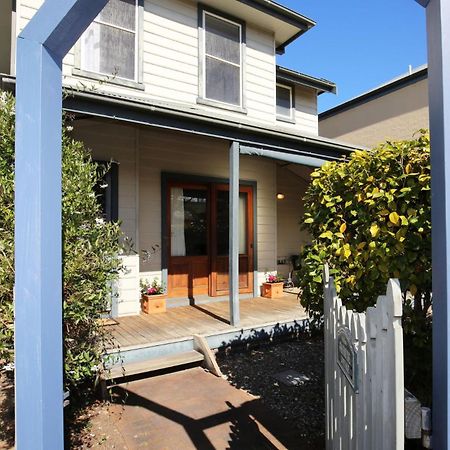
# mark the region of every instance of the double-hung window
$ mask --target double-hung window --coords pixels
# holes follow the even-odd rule
[[[277,84],[276,87],[276,111],[277,119],[279,120],[294,121],[294,111],[293,88],[287,85]]]
[[[138,0],[110,0],[104,8],[84,33],[81,39],[80,69],[86,71],[133,81],[137,80],[138,55],[137,48],[138,43],[137,34],[137,28]]]
[[[204,10],[202,15],[203,21],[204,45],[203,68],[203,91],[202,95],[204,99],[210,100],[239,107],[242,107],[242,59],[243,25]]]

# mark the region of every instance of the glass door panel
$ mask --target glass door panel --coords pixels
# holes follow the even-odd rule
[[[216,250],[218,256],[229,256],[229,192],[227,191],[221,190],[217,192],[216,205],[216,212],[217,216],[216,227],[217,238],[216,243],[217,247]],[[239,192],[239,254],[247,254],[247,226],[248,220],[247,216],[248,200],[248,192]]]
[[[206,189],[188,189],[181,187],[171,187],[171,256],[204,256],[208,254],[208,209],[207,205],[208,193]]]
[[[212,194],[212,224],[211,228],[212,240],[212,248],[211,295],[215,296],[228,294],[229,286],[229,189],[228,185],[215,185]],[[253,293],[253,192],[251,187],[241,186],[239,196],[239,282],[240,293]]]

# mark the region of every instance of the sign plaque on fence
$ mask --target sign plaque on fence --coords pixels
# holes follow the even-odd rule
[[[351,386],[356,393],[358,392],[358,385],[357,356],[357,352],[351,340],[351,331],[346,327],[339,327],[337,334],[337,364],[349,382]]]

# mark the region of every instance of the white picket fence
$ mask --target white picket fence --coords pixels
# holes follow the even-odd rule
[[[402,312],[402,296],[398,281],[391,279],[388,284],[386,296],[379,296],[375,307],[369,307],[365,313],[357,313],[346,308],[337,295],[333,279],[325,266],[324,276],[325,362],[326,412],[326,450],[404,450],[404,394]]]

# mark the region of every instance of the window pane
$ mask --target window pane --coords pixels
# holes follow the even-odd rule
[[[129,29],[135,31],[136,0],[110,0],[105,7],[101,12],[98,17],[101,20],[110,24],[115,25]]]
[[[227,256],[229,253],[229,191],[218,191],[217,198],[217,256]],[[239,254],[243,255],[247,254],[247,226],[248,194],[244,192],[240,192],[239,197]]]
[[[238,26],[207,14],[205,16],[205,38],[206,54],[217,57],[236,64],[240,64],[240,27]]]
[[[83,35],[83,43],[81,59],[81,68],[90,71],[119,77],[134,80],[135,78],[135,34],[105,25],[100,24],[93,22]]]
[[[227,103],[236,105],[240,105],[240,68],[212,58],[206,57],[206,98],[216,100]]]
[[[277,85],[276,91],[277,103],[277,115],[287,117],[291,117],[292,111],[292,107],[291,90]]]
[[[198,189],[185,189],[174,186],[171,190],[171,256],[199,256],[208,254],[207,239],[208,234],[207,209],[207,191]]]

